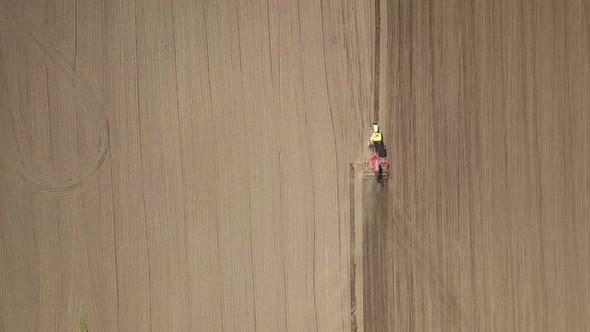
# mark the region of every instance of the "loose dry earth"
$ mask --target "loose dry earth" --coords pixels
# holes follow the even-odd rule
[[[550,0],[530,1],[414,1],[394,0],[382,3],[383,31],[387,31],[382,59],[386,78],[384,107],[380,119],[390,135],[393,177],[388,187],[387,214],[365,215],[364,326],[366,331],[587,331],[590,325],[590,161],[590,2]],[[364,205],[377,198],[363,196]]]
[[[254,331],[344,331],[352,329],[351,305],[360,302],[365,330],[584,330],[590,310],[590,152],[590,4],[586,1],[421,1],[301,0],[134,0],[0,0],[0,331]],[[354,247],[354,217],[359,205],[349,164],[366,155],[367,130],[375,116],[381,121],[392,160],[392,177],[386,188],[374,188],[368,179],[360,189],[360,209],[366,222]],[[350,288],[360,280],[360,298]],[[375,21],[382,32],[375,42]]]
[[[362,1],[274,1],[196,0],[152,1],[0,0],[1,175],[0,184],[0,331],[66,331],[78,329],[84,312],[89,330],[97,331],[334,331],[350,329],[348,180],[350,163],[359,156],[372,117],[373,3]]]

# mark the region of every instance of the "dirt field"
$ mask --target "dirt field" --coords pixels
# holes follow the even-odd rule
[[[236,1],[232,0],[118,1],[12,1],[0,1],[2,122],[0,196],[0,331],[65,331],[77,329],[84,314],[90,329],[96,331],[333,331],[350,329],[348,167],[362,151],[373,108],[373,3],[364,1]]]
[[[408,1],[394,0],[387,3],[384,10],[385,49],[386,105],[380,119],[390,136],[393,178],[388,187],[388,215],[365,215],[364,326],[366,331],[480,331],[585,331],[590,324],[590,78],[590,1]],[[365,194],[364,205],[372,204]]]
[[[318,0],[134,0],[0,0],[0,331],[80,331],[85,325],[93,331],[350,331],[352,299],[362,304],[364,330],[584,330],[590,310],[590,227],[590,4],[586,1],[414,1]],[[369,180],[360,189],[365,227],[353,247],[355,191],[350,163],[366,157],[366,137],[373,118],[379,117],[390,151],[393,176],[379,199]],[[360,298],[350,288],[361,280]],[[354,269],[355,252],[364,262]]]

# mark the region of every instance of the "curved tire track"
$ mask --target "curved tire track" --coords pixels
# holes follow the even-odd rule
[[[94,185],[104,171],[109,165],[114,151],[115,133],[103,102],[95,95],[85,79],[75,70],[71,60],[65,57],[54,45],[59,44],[60,38],[55,32],[44,24],[39,24],[29,17],[21,14],[18,8],[9,8],[10,12],[6,21],[2,23],[5,33],[3,37],[12,38],[29,50],[38,53],[57,69],[59,77],[67,81],[65,85],[72,93],[76,95],[76,99],[84,108],[81,113],[88,115],[94,125],[89,127],[92,131],[90,137],[91,143],[78,159],[67,164],[47,164],[27,156],[20,138],[20,133],[13,120],[13,113],[17,108],[12,106],[6,76],[6,60],[0,52],[2,79],[0,83],[0,91],[3,95],[1,105],[4,110],[1,114],[3,124],[7,126],[3,131],[6,153],[9,159],[6,165],[19,186],[26,190],[45,197],[57,198],[77,195]],[[80,67],[81,60],[75,66]]]

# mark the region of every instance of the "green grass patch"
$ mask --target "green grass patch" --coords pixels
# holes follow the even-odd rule
[[[80,332],[87,332],[89,331],[88,324],[88,318],[87,314],[84,309],[82,309],[79,320],[78,324]]]

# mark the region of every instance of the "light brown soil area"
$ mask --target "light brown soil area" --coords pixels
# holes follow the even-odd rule
[[[385,101],[380,117],[390,147],[392,178],[388,185],[388,198],[362,196],[364,206],[374,199],[386,201],[387,218],[366,215],[364,289],[364,326],[366,331],[585,331],[590,323],[590,45],[590,3],[586,1],[415,1],[393,0],[382,6],[387,54],[380,54],[386,61]]]
[[[92,331],[334,331],[350,329],[349,250],[349,166],[362,151],[373,108],[373,3],[361,1],[189,0],[148,1],[0,0],[0,46],[1,136],[0,147],[0,329],[4,331],[69,331],[77,329],[84,315]]]
[[[361,326],[368,330],[584,330],[589,310],[590,210],[590,6],[585,0],[571,1],[381,1],[379,20],[375,19],[375,1],[181,0],[0,0],[0,331],[77,331],[83,317],[92,331],[350,331],[352,303],[362,304]],[[350,200],[357,196],[349,164],[366,156],[367,131],[376,116],[381,122],[392,161],[392,178],[384,189],[367,180],[360,189],[361,205]],[[350,224],[359,208],[366,222],[358,235]],[[375,43],[375,21],[380,21],[381,39]],[[362,265],[354,267],[354,254],[361,252]]]

